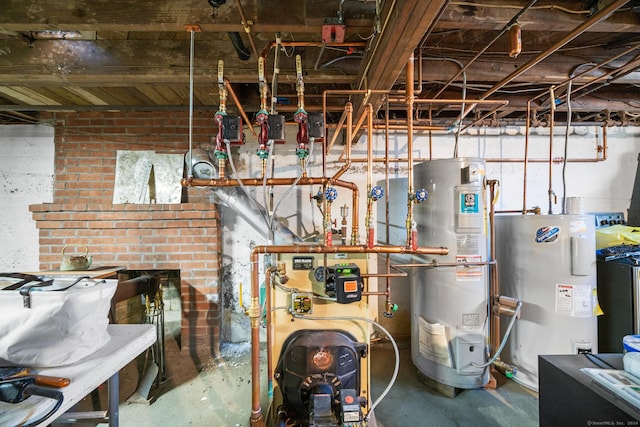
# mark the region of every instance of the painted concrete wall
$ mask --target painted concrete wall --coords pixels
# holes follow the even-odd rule
[[[1,179],[0,196],[0,271],[38,271],[38,233],[28,205],[53,201],[54,157],[54,127],[35,125],[24,126],[0,126],[0,175]]]

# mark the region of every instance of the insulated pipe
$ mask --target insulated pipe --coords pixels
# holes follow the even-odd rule
[[[303,245],[289,245],[277,246],[261,245],[253,248],[250,257],[252,269],[251,287],[252,297],[249,313],[251,320],[251,363],[252,405],[250,421],[250,427],[265,427],[266,424],[262,414],[260,394],[260,337],[259,328],[261,313],[261,308],[259,302],[259,256],[265,254],[304,253],[316,253],[320,254],[335,253],[357,253],[361,254],[372,253],[436,255],[448,255],[448,249],[443,247],[418,247],[414,249],[400,246],[376,246],[368,249],[365,245],[332,246],[320,245],[309,246]],[[266,293],[271,292],[270,288],[266,288]],[[272,351],[269,347],[266,351]]]
[[[330,178],[322,177],[279,178],[268,178],[264,179],[260,178],[236,179],[213,179],[209,180],[203,179],[196,179],[191,177],[181,179],[181,186],[186,187],[192,186],[199,187],[235,187],[240,185],[251,186],[260,186],[267,185],[276,186],[291,185],[295,182],[300,185],[321,185],[326,186]],[[359,228],[359,207],[358,203],[359,195],[359,189],[355,183],[340,180],[332,181],[333,185],[351,190],[352,194],[352,241],[355,237],[357,243],[358,230]]]

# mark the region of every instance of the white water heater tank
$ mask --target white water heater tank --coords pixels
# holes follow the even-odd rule
[[[416,165],[414,169],[414,189],[427,189],[430,198],[414,207],[419,246],[448,247],[448,256],[434,257],[433,261],[447,266],[415,268],[412,273],[411,348],[413,362],[422,374],[444,385],[465,389],[482,387],[489,380],[489,369],[483,365],[487,363],[488,305],[487,228],[485,218],[484,182],[485,166],[484,160],[458,158],[431,161]]]
[[[496,255],[498,263],[500,295],[517,298],[523,303],[519,319],[515,322],[508,341],[501,355],[502,360],[518,367],[514,380],[531,389],[538,390],[538,355],[589,353],[597,353],[597,291],[595,228],[593,215],[499,215],[495,217]],[[509,318],[502,317],[501,328],[504,334]]]

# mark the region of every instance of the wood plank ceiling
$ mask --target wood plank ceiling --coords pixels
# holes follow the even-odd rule
[[[224,76],[249,117],[260,109],[257,57],[265,57],[265,76],[277,101],[273,108],[291,119],[297,108],[295,55],[302,56],[306,110],[322,111],[323,92],[332,91],[327,98],[328,120],[332,120],[349,99],[359,109],[364,101],[373,103],[380,118],[386,113],[385,96],[375,91],[391,91],[389,110],[392,117],[404,117],[405,67],[412,53],[415,57],[415,95],[421,99],[465,99],[467,103],[418,103],[417,118],[447,127],[464,115],[464,122],[491,125],[524,122],[528,103],[532,107],[531,121],[538,124],[548,120],[552,93],[559,121],[566,120],[569,104],[572,122],[603,122],[627,125],[640,124],[640,70],[640,1],[590,1],[480,0],[458,1],[436,0],[180,0],[4,0],[0,18],[0,123],[37,121],[39,111],[123,110],[186,110],[190,102],[190,57],[193,53],[193,104],[196,109],[219,109],[218,60],[224,60]],[[511,56],[510,29],[513,23],[521,28],[522,52]],[[344,42],[323,41],[323,29],[338,29],[334,36],[340,38],[340,24],[345,24]],[[239,111],[233,100],[228,101],[229,112]],[[273,71],[277,55],[279,73]],[[370,95],[353,92],[371,90]]]

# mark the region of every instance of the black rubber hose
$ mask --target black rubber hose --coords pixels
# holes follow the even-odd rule
[[[243,42],[239,32],[228,32],[228,35],[237,53],[240,60],[245,61],[250,58],[250,52],[245,46]]]

